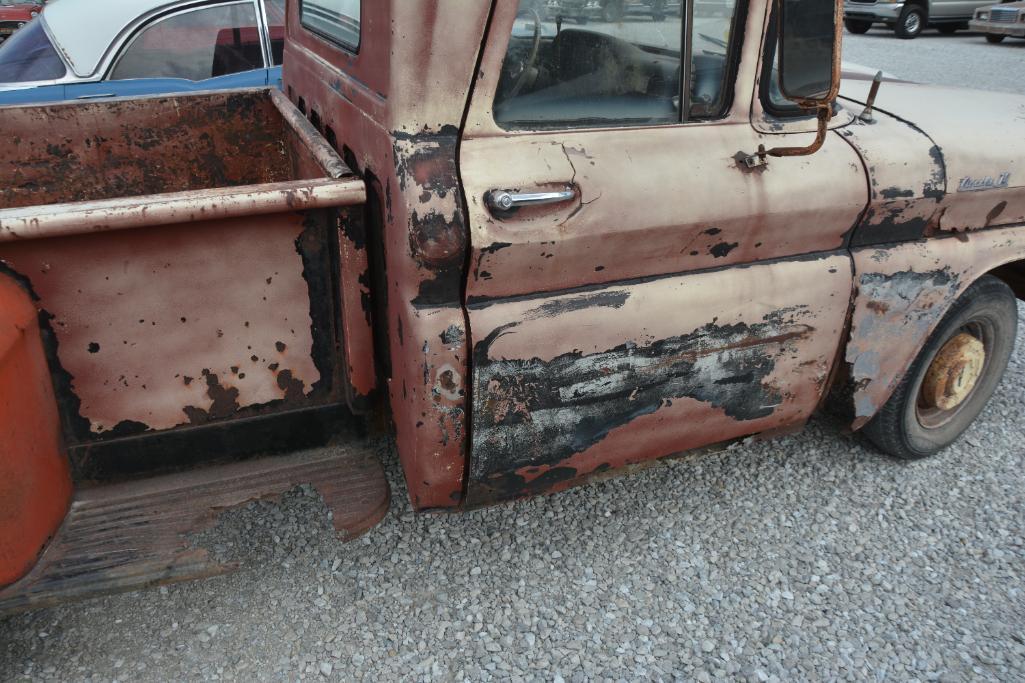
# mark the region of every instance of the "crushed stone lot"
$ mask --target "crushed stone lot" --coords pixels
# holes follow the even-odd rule
[[[906,681],[1025,680],[1025,324],[1020,324],[1016,351],[1004,382],[979,420],[955,446],[931,459],[906,464],[886,458],[819,418],[801,434],[735,446],[723,452],[682,460],[552,496],[456,515],[416,515],[411,510],[391,446],[380,442],[393,490],[393,506],[382,524],[350,545],[336,542],[321,499],[307,487],[291,491],[280,503],[260,502],[227,513],[203,539],[217,554],[244,565],[237,574],[0,618],[0,681],[333,680],[497,680],[630,681],[651,679],[777,681],[811,680]],[[865,37],[846,36],[848,59],[918,81],[901,62],[939,34],[902,42],[877,29]],[[937,81],[1006,90],[1010,81],[964,84],[947,65],[974,58],[980,66],[1008,47],[1017,56],[1016,91],[1025,93],[1021,72],[1023,49],[958,34],[930,67]],[[986,47],[977,53],[959,46],[977,41]]]

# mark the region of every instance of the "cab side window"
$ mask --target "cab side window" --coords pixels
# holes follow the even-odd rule
[[[521,0],[503,66],[494,104],[494,116],[499,125],[511,129],[624,126],[678,123],[683,120],[719,117],[725,110],[729,94],[727,74],[733,52],[736,0],[715,0],[697,5],[691,27],[685,26],[686,6],[661,0],[624,0],[615,3],[615,13],[600,3],[580,0],[551,1],[541,10],[535,0]],[[684,71],[689,71],[688,112],[682,111]],[[689,55],[681,50],[690,44]]]
[[[257,20],[255,6],[252,2],[240,2],[187,11],[159,20],[146,28],[135,37],[119,58],[111,73],[110,79],[161,77],[185,78],[196,81],[264,67],[260,33]]]
[[[322,36],[348,50],[355,52],[359,49],[361,30],[361,0],[302,0],[300,4],[300,22],[303,27]]]

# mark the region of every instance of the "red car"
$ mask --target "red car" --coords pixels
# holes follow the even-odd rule
[[[10,4],[0,4],[0,43],[4,42],[8,37],[40,13],[44,6],[44,0],[35,0],[35,1]]]

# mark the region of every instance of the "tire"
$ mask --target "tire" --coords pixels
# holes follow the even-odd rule
[[[852,19],[844,19],[844,25],[847,31],[853,34],[864,34],[868,32],[872,26],[872,22],[868,20]]]
[[[609,23],[614,23],[620,21],[623,17],[624,13],[623,0],[607,0],[602,9],[602,20]]]
[[[897,36],[902,39],[912,39],[917,37],[925,27],[926,23],[926,18],[925,13],[921,7],[910,5],[906,5],[902,11],[894,27],[894,30]]]
[[[961,27],[957,24],[944,23],[937,26],[937,30],[944,35],[954,35]]]
[[[1002,281],[987,274],[971,285],[952,305],[923,347],[889,400],[864,428],[863,433],[880,451],[897,458],[908,460],[920,459],[934,454],[956,441],[982,411],[1002,379],[1014,346],[1017,327],[1017,301],[1009,287]],[[961,403],[945,411],[924,405],[928,372],[933,362],[952,340],[962,337],[966,332],[982,342],[986,354],[978,378]]]
[[[985,38],[988,43],[994,44],[998,44],[1002,42],[1006,36],[999,34],[986,34]]]

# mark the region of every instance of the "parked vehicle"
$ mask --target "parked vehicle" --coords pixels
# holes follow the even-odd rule
[[[913,0],[893,2],[887,2],[883,0],[844,0],[844,10],[845,26],[849,32],[856,34],[865,34],[874,23],[882,23],[893,30],[898,37],[905,39],[914,39],[927,27],[933,27],[945,34],[953,34],[958,30],[968,28],[968,23],[976,9],[991,4],[993,0]]]
[[[829,0],[748,0],[732,16],[671,32],[651,22],[554,27],[522,15],[517,2],[295,0],[289,3],[282,91],[270,88],[0,109],[9,144],[0,149],[0,580],[0,612],[230,570],[190,532],[212,523],[223,510],[309,482],[321,493],[346,539],[370,528],[388,510],[389,488],[368,431],[391,430],[412,506],[418,511],[467,509],[560,490],[685,452],[799,430],[820,407],[897,459],[925,458],[952,443],[985,408],[1013,352],[1019,298],[1025,297],[1025,149],[1025,97],[849,76],[840,84],[840,7]]]
[[[0,4],[0,45],[16,32],[41,13],[44,7],[44,0],[31,0],[33,1],[10,4]]]
[[[246,87],[278,85],[284,38],[284,0],[99,0],[53,0],[40,20],[32,23],[0,47],[0,105]]]
[[[987,41],[994,44],[1001,43],[1007,35],[1025,39],[1025,2],[1019,1],[996,5],[992,5],[976,10],[973,18],[969,25],[971,30],[984,34]]]
[[[638,15],[649,16],[655,21],[663,21],[669,13],[679,14],[681,5],[680,0],[547,0],[546,17],[563,16],[584,24],[589,20],[598,20],[606,22],[618,22],[629,16]]]

